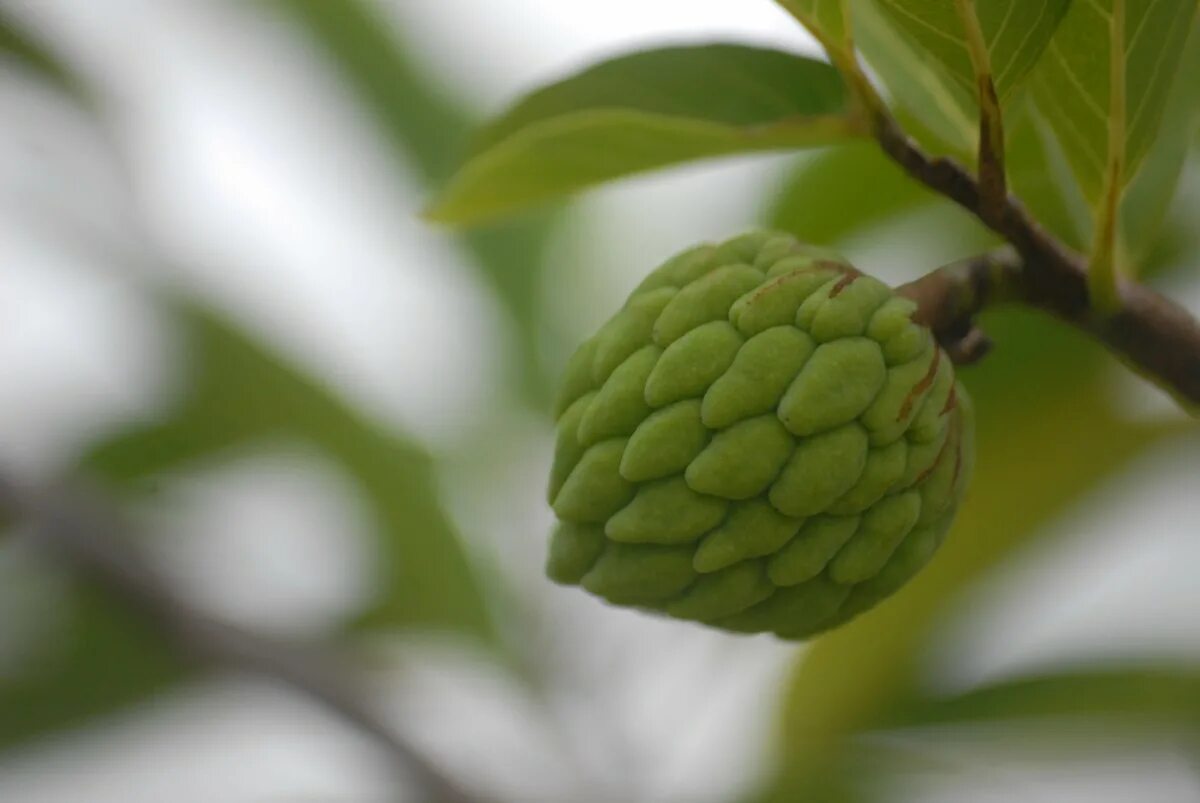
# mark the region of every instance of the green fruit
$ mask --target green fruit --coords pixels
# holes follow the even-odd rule
[[[968,397],[954,379],[953,366],[927,329],[911,320],[916,306],[830,252],[800,244],[788,235],[756,231],[717,245],[698,246],[671,259],[648,276],[614,317],[576,351],[567,368],[557,403],[557,441],[548,497],[560,522],[551,537],[547,573],[556,583],[577,584],[615,604],[629,605],[740,632],[770,631],[784,638],[805,638],[844,622],[896,591],[929,561],[952,522],[970,473],[972,428]]]

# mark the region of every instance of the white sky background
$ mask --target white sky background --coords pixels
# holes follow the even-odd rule
[[[183,0],[25,0],[14,3],[46,27],[111,94],[147,225],[140,236],[114,198],[121,182],[64,115],[13,82],[0,82],[0,109],[16,109],[0,132],[0,372],[0,458],[39,473],[52,471],[95,427],[151,410],[168,389],[169,337],[129,281],[127,265],[95,255],[137,252],[141,235],[177,263],[166,275],[205,295],[382,420],[416,434],[433,448],[456,452],[491,405],[506,354],[503,315],[440,235],[414,219],[422,199],[342,90],[288,33],[236,4]],[[725,800],[760,768],[774,691],[793,651],[768,639],[745,640],[612,609],[540,581],[541,543],[549,519],[540,499],[549,441],[540,421],[510,423],[511,469],[488,493],[447,491],[464,526],[536,595],[536,620],[561,650],[553,722],[490,667],[448,645],[412,645],[401,678],[381,679],[381,700],[456,770],[524,800],[566,800],[579,778],[604,778],[605,764],[628,762],[630,778],[596,785],[595,799]],[[1200,654],[1194,568],[1200,557],[1194,436],[1098,490],[1047,557],[1019,568],[1016,581],[981,592],[976,615],[956,631],[941,683],[964,685],[1042,663],[1147,652]],[[367,745],[299,700],[249,682],[229,680],[167,698],[153,707],[0,761],[0,800],[24,803],[359,801],[386,800],[388,776]],[[284,454],[241,463],[182,482],[163,558],[198,599],[225,614],[280,632],[311,631],[352,605],[368,583],[369,555],[352,548],[362,515],[344,482],[309,455]],[[811,45],[770,1],[625,0],[586,4],[546,0],[401,0],[389,10],[423,57],[480,108],[497,109],[520,90],[600,56],[650,40],[733,38],[805,49]],[[785,162],[754,158],[622,182],[588,195],[583,235],[558,244],[564,266],[545,291],[561,299],[563,337],[578,337],[598,323],[654,261],[694,241],[732,234],[752,221],[763,189]],[[1128,801],[1172,803],[1200,795],[1181,763],[1161,752],[1131,758],[1103,776],[1092,765],[911,778],[912,801]],[[63,220],[71,221],[77,245],[62,247]],[[904,255],[913,265],[930,263],[916,244]],[[0,550],[0,573],[21,558]],[[575,763],[546,761],[565,748]]]

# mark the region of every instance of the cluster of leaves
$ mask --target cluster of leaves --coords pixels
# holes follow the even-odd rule
[[[606,61],[531,94],[477,133],[464,164],[428,210],[432,220],[471,225],[609,179],[701,158],[838,145],[869,136],[868,122],[839,70],[824,61],[792,53],[737,44],[719,43],[641,51]],[[1091,235],[1091,212],[1101,204],[1112,148],[1120,149],[1121,183],[1135,182],[1126,197],[1124,244],[1132,261],[1145,256],[1171,198],[1196,125],[1200,88],[1188,78],[1200,65],[1193,0],[1130,3],[1122,42],[1112,38],[1112,0],[1092,2],[1006,0],[979,4],[977,19],[999,102],[1009,129],[1008,167],[1012,187],[1054,233],[1069,243],[1086,243]],[[881,79],[892,100],[893,111],[928,150],[971,160],[976,149],[979,113],[977,76],[958,2],[778,0],[824,44],[835,62],[850,60],[856,50]],[[863,200],[870,215],[880,203],[904,204],[914,189],[894,181],[883,188],[841,180],[840,186],[872,188]],[[1125,105],[1112,103],[1109,65],[1115,59],[1123,68]]]
[[[1179,238],[1167,213],[1200,119],[1200,37],[1194,0],[1123,4],[1118,0],[1006,0],[978,4],[977,18],[972,3],[904,0],[778,0],[825,48],[830,63],[792,53],[727,43],[662,48],[613,58],[530,94],[478,133],[464,163],[427,212],[436,221],[467,226],[617,177],[702,158],[823,146],[803,162],[765,212],[766,222],[815,244],[835,244],[918,210],[941,209],[951,228],[984,245],[991,236],[969,216],[909,178],[871,142],[869,121],[852,84],[860,55],[883,83],[894,114],[925,149],[973,164],[980,120],[980,57],[989,62],[997,102],[1007,126],[1008,184],[1045,226],[1067,244],[1085,247],[1104,223],[1106,202],[1121,198],[1118,260],[1129,270],[1155,271],[1173,256],[1162,244]],[[926,573],[876,613],[819,641],[796,663],[780,718],[785,760],[759,800],[834,799],[854,794],[849,781],[860,734],[876,728],[1081,715],[1149,718],[1196,730],[1198,674],[1190,667],[1156,667],[1124,672],[1098,667],[1070,674],[1020,678],[948,699],[922,693],[917,670],[929,641],[968,590],[1044,531],[1044,524],[1133,457],[1178,431],[1175,425],[1134,423],[1118,414],[1104,389],[1106,363],[1096,346],[1028,311],[989,312],[984,324],[1003,348],[964,377],[979,407],[978,476],[945,550]],[[1028,460],[1039,444],[1055,443],[1054,459]],[[972,53],[971,24],[983,41]]]
[[[765,204],[761,221],[817,244],[837,244],[920,210],[942,210],[951,230],[980,242],[989,237],[975,221],[907,178],[869,139],[868,120],[841,72],[823,60],[738,44],[675,46],[612,59],[531,95],[467,141],[474,117],[436,88],[365,0],[262,0],[264,10],[286,20],[317,47],[377,122],[380,134],[430,187],[445,186],[429,212],[438,221],[475,225],[619,176],[697,159],[746,153],[816,148]],[[947,699],[924,691],[918,674],[928,646],[958,602],[1097,484],[1178,430],[1174,424],[1132,422],[1109,400],[1105,357],[1095,345],[1032,312],[990,312],[984,324],[1003,348],[963,378],[978,401],[980,465],[971,495],[945,548],[926,573],[879,611],[817,642],[796,660],[780,710],[781,765],[756,800],[831,799],[852,793],[848,779],[865,731],[901,726],[1090,715],[1158,721],[1200,731],[1200,670],[1194,667],[1088,668],[1069,674],[1021,678]],[[1144,272],[1165,268],[1187,245],[1189,228],[1169,215],[1169,201],[1195,138],[1200,96],[1200,51],[1195,0],[1130,3],[1121,41],[1113,41],[1108,15],[1117,0],[998,0],[978,4],[979,24],[1006,119],[1009,184],[1045,225],[1070,244],[1087,245],[1104,193],[1117,130],[1125,191],[1121,220],[1123,259]],[[375,424],[222,317],[188,299],[162,298],[190,347],[181,397],[162,419],[95,444],[80,460],[81,467],[133,496],[144,478],[285,440],[300,440],[320,450],[354,481],[371,507],[384,581],[381,594],[343,625],[346,634],[372,627],[446,628],[495,646],[497,604],[434,494],[429,454]],[[836,64],[849,56],[850,41],[885,86],[895,114],[927,149],[971,161],[977,134],[976,79],[967,32],[951,0],[779,0],[823,41]],[[80,583],[67,595],[65,624],[51,634],[58,647],[0,683],[0,748],[134,702],[185,677],[186,670],[126,611]],[[519,359],[511,382],[536,404],[547,396],[538,343],[544,320],[537,303],[544,244],[559,212],[545,210],[466,232],[459,242],[519,326]],[[81,79],[20,26],[0,18],[0,56],[87,110],[98,103]],[[1122,64],[1126,102],[1115,125],[1108,66]]]

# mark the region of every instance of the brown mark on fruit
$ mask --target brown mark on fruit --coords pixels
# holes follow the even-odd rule
[[[945,452],[955,438],[947,436],[935,459],[926,470],[921,473],[913,482],[913,486],[919,485],[926,480],[933,471],[938,467],[945,456]],[[959,457],[961,460],[961,450],[960,451]],[[956,477],[958,468],[956,465]]]
[[[955,433],[956,437],[955,454],[955,466],[951,483],[951,487],[957,486],[962,466],[963,451],[962,446],[963,431],[964,425],[961,415],[955,422],[956,426]],[[947,438],[948,443],[951,439]]]
[[[952,385],[951,389],[945,404],[939,413],[939,417],[951,412],[957,405],[957,400],[956,385]]]
[[[861,272],[853,267],[831,263],[844,272],[842,278],[834,285],[829,294],[830,299],[835,298],[844,290],[858,278],[862,276]]]
[[[847,266],[842,263],[830,260],[823,259],[817,260],[806,266],[783,274],[773,279],[754,291],[749,303],[754,303],[778,288],[807,274],[826,269],[846,270]]]
[[[933,357],[926,373],[911,389],[901,406],[896,420],[901,421],[908,416],[918,395],[928,389],[934,381],[939,364],[941,352],[940,348],[935,348]]]

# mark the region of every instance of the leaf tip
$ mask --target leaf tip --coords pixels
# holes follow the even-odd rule
[[[430,224],[451,228],[461,227],[469,222],[455,207],[454,203],[444,194],[439,194],[430,199],[418,213],[419,218]]]

